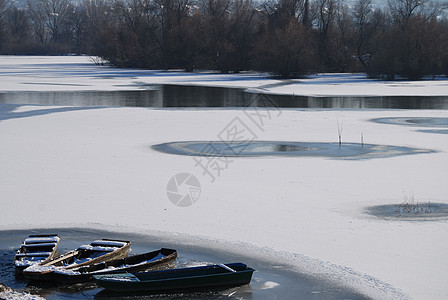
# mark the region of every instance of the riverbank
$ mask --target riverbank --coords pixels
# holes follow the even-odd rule
[[[178,71],[159,71],[136,69],[120,69],[95,65],[90,57],[86,56],[0,56],[0,92],[13,91],[105,91],[140,90],[151,89],[151,85],[162,84],[170,84],[244,88],[252,91],[272,94],[321,97],[332,96],[448,96],[448,79],[444,77],[434,80],[412,81],[385,81],[366,78],[365,74],[326,74],[314,75],[304,79],[288,80],[274,79],[265,74],[247,72],[239,74],[222,74],[210,72],[203,72],[189,73]]]

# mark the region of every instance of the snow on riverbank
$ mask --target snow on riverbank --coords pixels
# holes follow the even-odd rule
[[[84,90],[88,91],[101,90],[138,90],[151,88],[147,85],[162,84],[174,84],[246,88],[268,93],[313,96],[369,96],[386,95],[391,96],[404,95],[443,96],[448,95],[448,79],[417,81],[400,81],[392,82],[367,79],[361,74],[328,74],[313,76],[307,79],[287,80],[279,80],[268,78],[265,74],[251,73],[234,74],[196,73],[152,71],[133,69],[119,69],[94,65],[90,57],[84,56],[60,56],[56,57],[28,56],[0,56],[0,91],[61,91]]]
[[[417,201],[448,203],[448,135],[419,131],[421,127],[373,123],[369,119],[389,117],[431,117],[448,118],[448,112],[440,110],[312,110],[284,109],[260,128],[254,125],[241,110],[189,110],[136,108],[62,107],[1,104],[0,109],[0,182],[2,212],[0,229],[78,226],[156,234],[182,239],[194,237],[215,243],[220,247],[247,249],[244,245],[253,245],[275,255],[275,251],[286,257],[302,271],[338,278],[378,299],[404,297],[419,299],[446,299],[448,295],[447,280],[448,227],[447,220],[420,222],[386,220],[367,215],[364,210],[371,205],[400,204],[406,196],[414,196]],[[176,141],[202,141],[219,140],[218,136],[236,117],[257,134],[258,140],[313,142],[337,142],[338,123],[342,127],[342,142],[359,143],[362,131],[365,143],[392,145],[434,150],[434,153],[359,160],[348,160],[319,157],[233,157],[213,182],[192,157],[166,154],[152,150],[151,145]],[[45,72],[48,62],[41,66],[16,66],[1,70],[0,90],[45,89],[119,89],[136,88],[133,75],[127,78],[125,70],[107,69],[115,78],[104,78],[104,68],[86,65],[79,70],[78,58],[56,58],[49,75]],[[167,197],[167,184],[173,176],[182,172],[193,174],[201,183],[201,192],[195,204],[189,207],[179,207],[172,204]],[[59,67],[58,60],[72,60],[75,65]],[[216,80],[234,75],[209,75]],[[95,79],[91,77],[96,69],[102,75]]]

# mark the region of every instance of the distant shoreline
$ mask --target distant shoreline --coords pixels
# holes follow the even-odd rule
[[[193,85],[207,87],[220,87],[245,89],[250,92],[281,95],[323,97],[416,96],[448,96],[448,78],[439,77],[435,80],[407,81],[385,81],[366,78],[365,74],[341,73],[334,73],[315,75],[302,79],[275,79],[264,73],[244,72],[237,74],[222,74],[205,71],[197,73],[191,73],[179,71],[167,71],[117,68],[95,65],[88,56],[0,56],[0,92],[12,92],[25,91],[29,92],[46,91],[128,91],[147,90],[151,85],[166,84],[182,85],[186,86]]]

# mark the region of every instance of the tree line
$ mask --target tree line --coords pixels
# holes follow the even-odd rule
[[[356,0],[350,7],[341,0],[112,0],[29,0],[24,7],[18,7],[13,0],[0,0],[0,54],[18,54],[39,55],[75,53],[98,56],[114,66],[163,69],[182,69],[189,71],[196,69],[208,69],[230,72],[253,70],[269,72],[285,77],[298,77],[317,72],[364,72],[371,77],[392,80],[401,77],[415,80],[425,76],[448,75],[448,32],[447,3],[428,0],[389,0],[388,5],[382,8],[373,6],[372,0]]]

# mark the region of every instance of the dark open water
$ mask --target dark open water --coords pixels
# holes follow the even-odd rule
[[[289,108],[316,108],[371,109],[448,109],[448,97],[438,96],[389,96],[367,97],[317,97],[282,95],[270,95],[248,92],[243,89],[231,88],[187,86],[171,85],[160,85],[158,86],[151,86],[149,90],[137,91],[108,91],[42,92],[16,92],[0,93],[0,103],[21,104],[58,105],[83,106],[118,106],[167,108],[172,107],[232,107],[263,106]]]
[[[238,254],[212,250],[198,246],[191,246],[158,240],[152,237],[134,234],[121,234],[104,231],[71,229],[51,229],[49,230],[18,230],[0,231],[0,272],[1,282],[10,287],[42,296],[48,299],[168,299],[303,299],[369,299],[367,297],[346,287],[308,276],[290,271],[287,265],[281,265],[255,259],[244,253]],[[62,251],[74,249],[80,245],[89,243],[96,239],[105,238],[123,239],[132,241],[132,253],[141,253],[165,247],[177,249],[179,257],[176,263],[178,267],[216,263],[243,262],[256,270],[252,278],[251,284],[219,291],[200,293],[191,293],[164,295],[145,295],[123,296],[104,294],[101,289],[93,284],[82,284],[60,287],[51,287],[28,286],[26,281],[15,278],[13,260],[15,251],[29,234],[37,233],[57,233],[61,238],[59,249]]]

